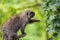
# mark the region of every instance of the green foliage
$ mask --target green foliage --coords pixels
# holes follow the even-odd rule
[[[50,40],[56,40],[56,37],[57,39],[58,40],[60,39],[59,37],[58,39],[59,36],[60,37],[59,34],[60,36],[59,32],[60,34],[60,0],[52,0],[54,1],[50,0],[48,0],[43,4],[42,9],[43,7],[43,13],[44,11],[47,15],[46,14],[47,18],[47,21],[46,19],[47,23],[47,25],[48,29],[47,27],[48,35],[50,35],[52,36],[49,36]],[[53,39],[51,39],[51,38],[52,38]]]
[[[16,14],[19,14],[19,13],[24,11],[24,9],[28,8],[35,12],[35,17],[34,17],[35,19],[39,19],[41,21],[37,23],[29,24],[27,25],[26,30],[25,30],[27,34],[24,38],[20,38],[20,40],[60,40],[60,0],[0,0],[0,26],[2,26],[3,23],[8,20],[12,16]],[[0,28],[0,40],[2,40],[2,32]],[[21,32],[20,31],[18,31],[18,34],[21,34]],[[42,4],[42,3],[44,3]],[[41,6],[42,6],[42,7]],[[0,27],[1,28],[1,27]],[[47,31],[46,31],[47,30]]]

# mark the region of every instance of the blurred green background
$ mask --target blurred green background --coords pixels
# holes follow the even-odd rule
[[[2,24],[9,19],[9,17],[13,16],[15,14],[20,14],[18,13],[25,11],[23,10],[28,8],[35,12],[35,16],[34,17],[35,19],[39,19],[40,21],[40,22],[29,24],[27,26],[25,30],[27,34],[24,38],[20,38],[20,40],[60,40],[60,0],[0,0],[0,40],[2,40],[2,31],[1,27],[2,29]],[[18,31],[18,35],[19,34],[22,32]]]

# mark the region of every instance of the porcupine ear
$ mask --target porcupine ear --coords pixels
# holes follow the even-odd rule
[[[30,15],[31,9],[28,8],[23,10],[25,11],[27,15]]]
[[[32,17],[36,14],[32,11],[30,10],[32,9],[27,8],[26,10],[25,8],[25,12],[26,12],[28,16],[29,14],[31,18]]]

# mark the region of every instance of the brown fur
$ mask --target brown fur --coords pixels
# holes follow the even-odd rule
[[[35,13],[30,10],[28,10],[24,12],[17,15],[12,16],[12,17],[3,24],[3,40],[16,40],[21,37],[23,37],[27,34],[24,32],[26,26],[28,23],[32,23],[36,21],[36,22],[39,22],[39,20],[35,20],[35,21],[30,19],[34,16]],[[20,28],[22,33],[21,35],[17,35],[17,32]]]

